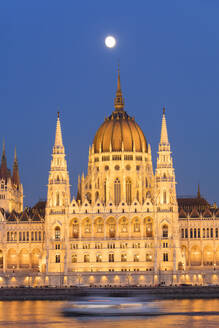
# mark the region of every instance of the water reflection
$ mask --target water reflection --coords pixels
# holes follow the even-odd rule
[[[167,327],[198,327],[202,328],[211,327],[219,327],[219,316],[168,316],[139,318],[114,318],[96,319],[78,320],[74,318],[63,317],[61,313],[62,308],[66,305],[66,302],[50,301],[13,301],[11,302],[0,302],[0,327],[25,328],[25,327],[60,328],[65,328],[69,327],[78,328],[86,327],[91,328],[98,326],[102,328],[140,328],[144,327],[151,328],[162,326],[162,328]],[[162,311],[169,312],[219,311],[219,300],[213,299],[215,300],[163,300],[150,302],[150,306],[158,308]]]

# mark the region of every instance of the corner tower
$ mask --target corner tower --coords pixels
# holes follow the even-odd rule
[[[156,207],[156,214],[157,246],[157,251],[155,265],[155,271],[159,272],[166,271],[171,271],[175,272],[184,265],[181,256],[179,238],[178,208],[176,195],[175,180],[175,174],[173,166],[173,161],[170,148],[170,144],[168,138],[165,110],[165,107],[163,110],[161,134],[159,146],[155,179]]]
[[[47,198],[45,227],[46,233],[46,245],[47,271],[52,272],[62,272],[66,270],[66,255],[65,251],[66,247],[67,229],[67,222],[70,199],[70,195],[69,174],[67,168],[67,163],[65,157],[65,150],[63,145],[61,127],[59,113],[58,114],[56,128],[55,141],[52,154],[51,166],[49,174]]]

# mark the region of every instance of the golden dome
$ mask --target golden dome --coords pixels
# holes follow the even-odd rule
[[[95,136],[93,144],[95,153],[115,151],[115,152],[124,151],[130,152],[134,151],[139,152],[147,152],[147,143],[144,135],[139,125],[135,122],[134,118],[132,118],[124,111],[114,111],[104,122],[100,127],[97,132]]]
[[[95,153],[106,152],[112,152],[110,151],[119,152],[121,151],[130,152],[134,151],[139,152],[147,152],[148,149],[146,139],[141,129],[134,119],[129,116],[124,110],[124,102],[121,90],[120,83],[120,75],[118,71],[118,79],[116,97],[114,101],[115,109],[112,113],[104,122],[100,127],[97,132],[95,136],[93,144]]]

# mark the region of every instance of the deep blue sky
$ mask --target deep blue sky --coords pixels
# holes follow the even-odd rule
[[[219,201],[219,25],[219,0],[191,0],[125,1],[82,0],[78,1],[66,0],[8,1],[0,1],[0,101],[1,119],[0,140],[5,136],[8,162],[11,168],[15,144],[17,148],[21,178],[24,186],[25,204],[32,205],[41,198],[46,198],[48,174],[55,131],[57,106],[60,106],[63,135],[71,181],[75,192],[78,174],[87,169],[88,147],[92,142],[96,131],[106,116],[112,112],[116,85],[116,66],[120,59],[122,87],[125,99],[126,109],[130,115],[135,116],[152,148],[154,165],[160,134],[161,118],[163,104],[167,109],[167,124],[173,155],[179,194],[195,194],[199,182],[202,194],[210,201]],[[111,50],[104,47],[104,37],[109,34],[116,35],[118,43],[116,48]]]

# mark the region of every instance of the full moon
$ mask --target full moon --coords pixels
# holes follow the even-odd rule
[[[108,48],[112,48],[115,47],[116,43],[116,41],[115,37],[111,36],[107,36],[105,39],[105,44]]]

